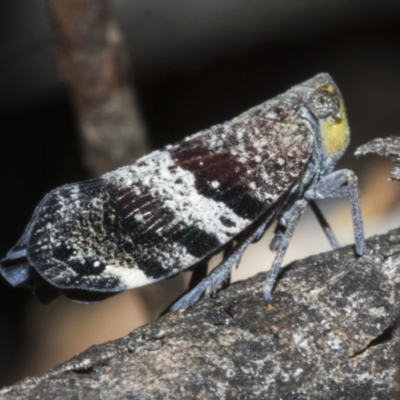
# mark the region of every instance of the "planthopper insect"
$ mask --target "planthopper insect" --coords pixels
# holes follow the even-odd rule
[[[296,224],[310,201],[333,247],[339,246],[313,200],[349,196],[354,228],[356,254],[363,255],[365,246],[357,180],[353,172],[346,169],[334,171],[335,164],[349,144],[349,129],[343,99],[333,79],[324,72],[223,124],[216,125],[141,158],[135,163],[105,174],[97,179],[63,186],[52,191],[40,203],[20,240],[0,263],[1,274],[11,285],[31,288],[43,302],[48,302],[63,294],[74,300],[88,302],[97,301],[123,291],[167,278],[202,262],[223,249],[228,249],[222,262],[195,287],[173,305],[173,310],[193,305],[208,288],[213,293],[227,280],[233,265],[238,264],[247,246],[261,238],[267,228],[276,220],[277,225],[271,247],[277,253],[264,285],[263,292],[266,301],[270,301],[272,289]]]

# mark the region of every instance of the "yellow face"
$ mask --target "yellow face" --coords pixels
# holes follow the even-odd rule
[[[342,153],[347,146],[349,141],[349,132],[350,134],[347,118],[344,107],[343,101],[340,102],[341,117],[336,120],[330,117],[323,119],[319,121],[321,132],[322,138],[322,142],[324,150],[329,156],[334,156]]]
[[[327,85],[319,88],[310,98],[309,106],[314,115],[318,118],[322,139],[323,151],[330,157],[340,156],[346,148],[349,142],[350,132],[345,108],[343,100],[340,94],[332,84]]]

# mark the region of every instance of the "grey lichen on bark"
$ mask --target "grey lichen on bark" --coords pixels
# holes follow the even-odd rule
[[[191,309],[178,313],[170,313],[120,339],[90,348],[67,362],[54,368],[42,377],[27,379],[0,391],[0,399],[49,398],[54,399],[197,399],[201,398],[214,399],[351,399],[366,398],[393,399],[398,388],[395,378],[396,371],[395,348],[400,341],[395,322],[400,309],[399,289],[400,283],[400,229],[372,238],[368,242],[368,254],[358,259],[350,246],[295,262],[283,270],[274,292],[274,302],[270,306],[264,302],[261,292],[264,274],[236,283],[221,291],[213,298],[205,299]]]

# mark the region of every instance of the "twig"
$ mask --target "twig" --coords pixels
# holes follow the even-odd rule
[[[76,110],[84,144],[84,157],[86,163],[96,176],[124,165],[130,164],[147,151],[148,147],[144,129],[133,92],[129,85],[127,53],[124,46],[121,34],[111,15],[107,0],[48,0],[48,6],[53,22],[56,45],[56,51],[61,72],[64,79],[68,83]]]

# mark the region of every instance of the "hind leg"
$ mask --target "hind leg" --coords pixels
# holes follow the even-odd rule
[[[331,198],[349,197],[350,202],[355,241],[355,248],[358,255],[363,255],[366,250],[364,235],[363,220],[362,218],[357,178],[353,171],[345,169],[334,172],[322,178],[317,185],[305,193],[305,198],[309,200]]]
[[[229,278],[231,270],[234,265],[239,263],[243,254],[249,245],[256,239],[260,237],[272,220],[272,216],[268,216],[263,220],[255,225],[253,230],[249,232],[247,236],[242,238],[231,252],[215,269],[194,288],[187,293],[171,306],[171,311],[175,311],[192,306],[199,300],[208,287],[212,292],[216,292],[225,281]]]

